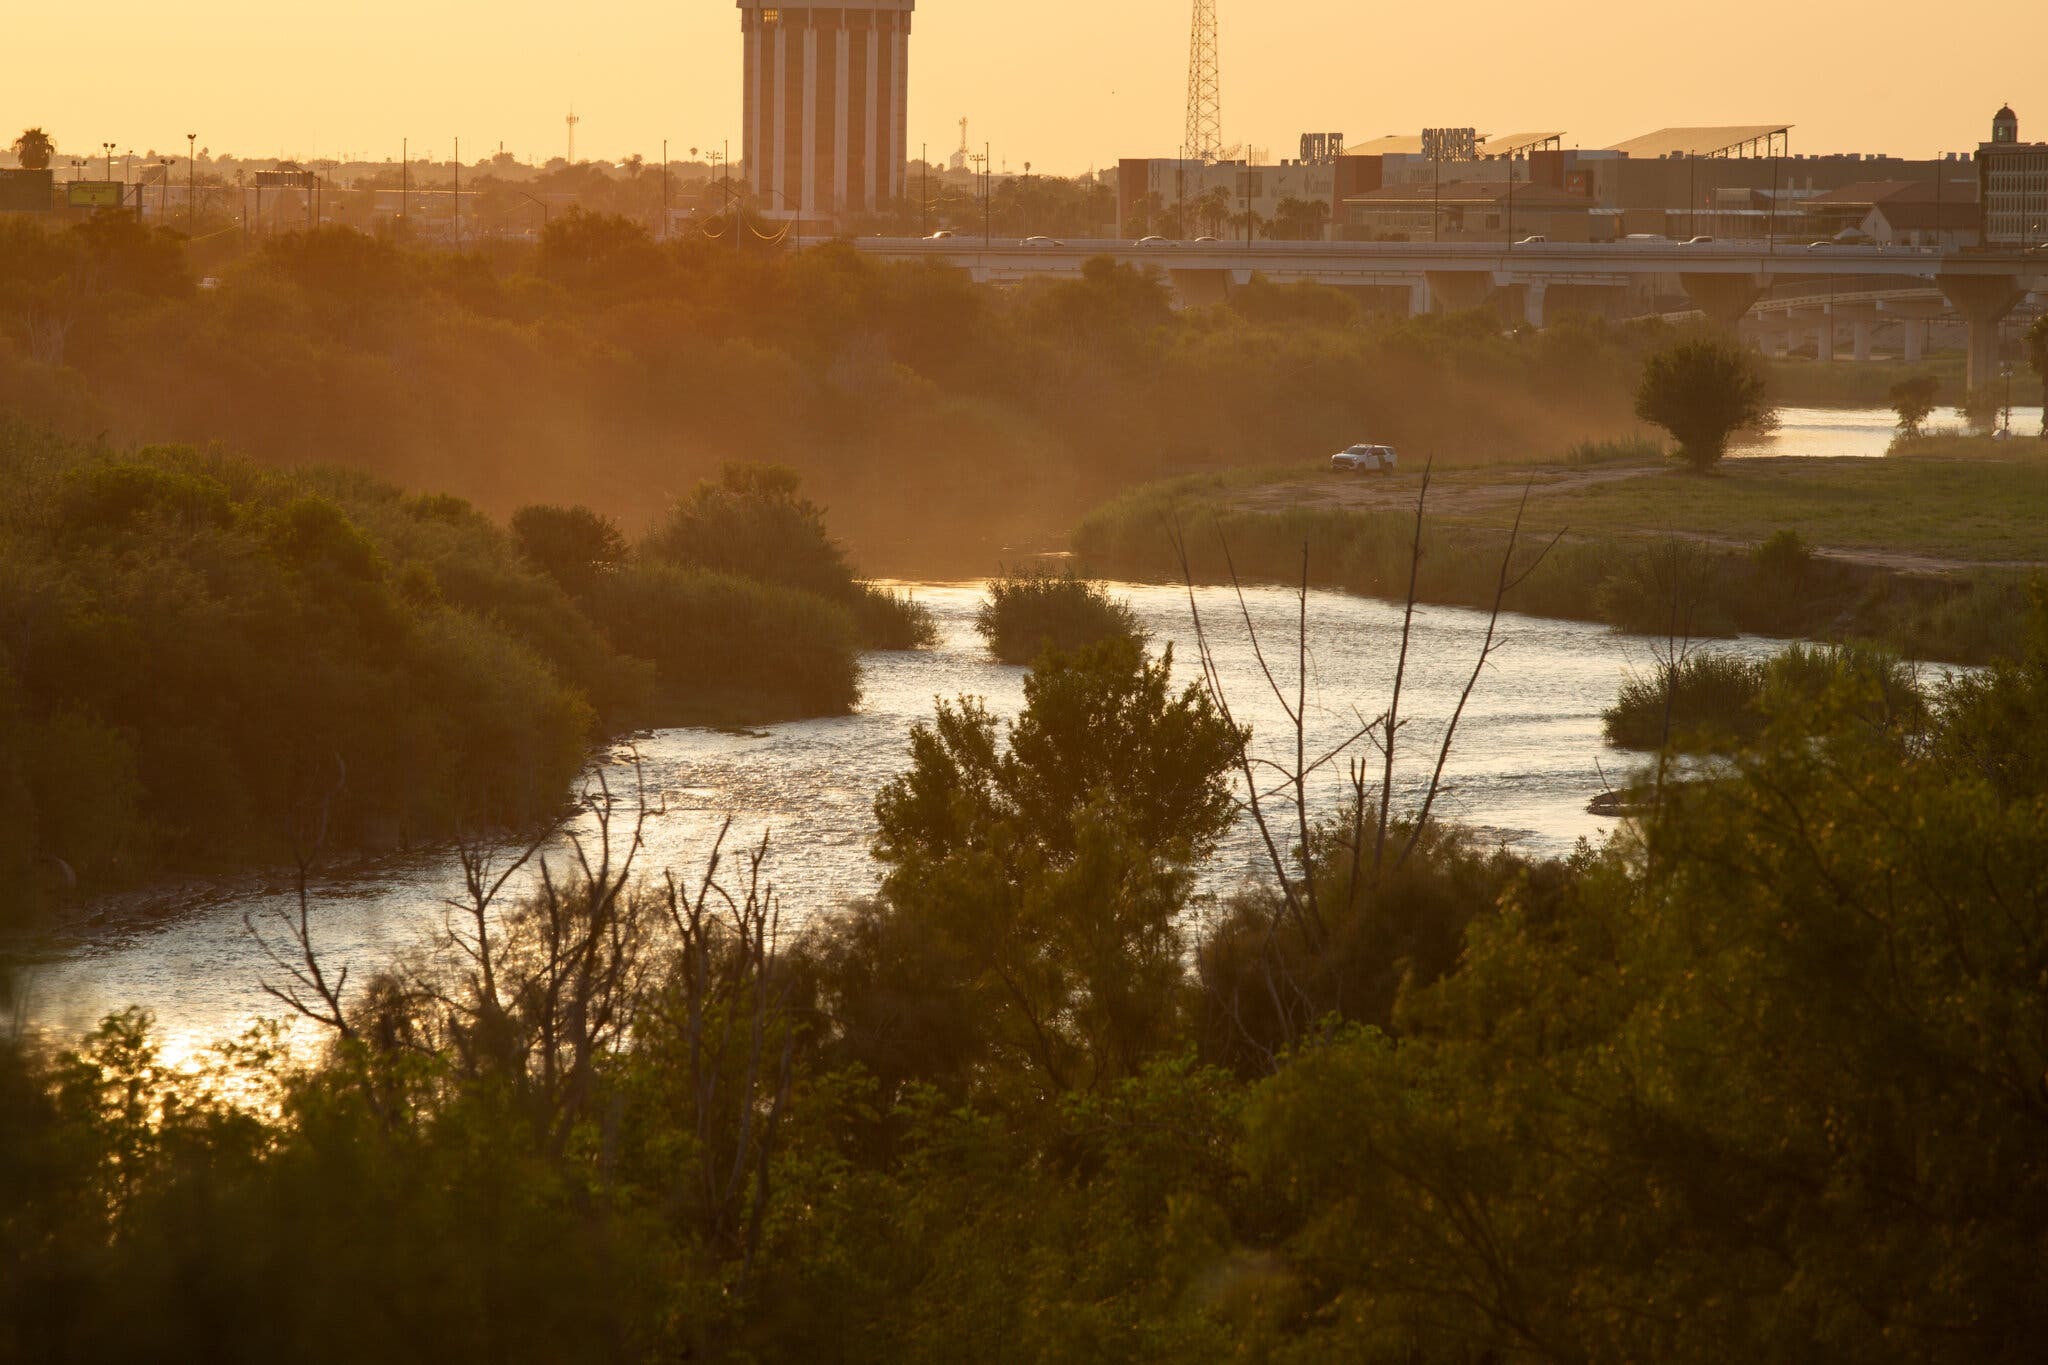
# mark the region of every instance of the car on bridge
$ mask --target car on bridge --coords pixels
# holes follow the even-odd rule
[[[1172,246],[1176,244],[1174,240],[1164,236],[1155,234],[1142,237],[1133,242],[1133,246],[1150,247]]]
[[[957,237],[957,233],[948,229],[941,229],[928,235],[924,240],[933,241],[951,240]]]
[[[1020,246],[1033,247],[1065,247],[1064,242],[1043,234],[1035,234],[1024,238],[1019,242]]]
[[[1398,466],[1398,455],[1394,448],[1384,445],[1358,444],[1331,457],[1330,466],[1335,473],[1373,473],[1392,474]]]

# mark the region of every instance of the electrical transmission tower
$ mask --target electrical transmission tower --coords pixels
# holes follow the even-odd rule
[[[1220,65],[1218,49],[1218,21],[1216,0],[1193,0],[1185,133],[1183,157],[1210,163],[1223,159],[1220,95]]]

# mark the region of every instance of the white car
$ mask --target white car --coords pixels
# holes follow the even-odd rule
[[[1393,447],[1382,445],[1360,444],[1348,448],[1331,457],[1331,469],[1336,472],[1359,473],[1393,473],[1398,465],[1398,456]]]

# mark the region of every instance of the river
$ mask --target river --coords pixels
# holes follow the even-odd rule
[[[648,793],[643,870],[699,871],[720,821],[731,815],[737,842],[771,835],[772,867],[790,929],[873,888],[878,877],[868,854],[874,793],[907,765],[907,731],[942,698],[975,694],[1005,718],[1021,706],[1024,669],[990,663],[973,629],[978,584],[911,585],[936,616],[942,638],[936,650],[866,656],[860,710],[849,716],[772,725],[747,734],[694,729],[661,730],[613,748],[590,768],[624,798],[620,821],[631,815],[637,785]],[[1509,615],[1458,732],[1439,811],[1491,840],[1540,856],[1566,852],[1581,838],[1600,840],[1614,823],[1586,812],[1589,798],[1624,779],[1634,760],[1602,744],[1599,714],[1631,671],[1651,669],[1662,642],[1617,635],[1600,626]],[[100,936],[32,967],[26,977],[27,1016],[33,1028],[74,1037],[106,1012],[133,1003],[153,1009],[173,1058],[235,1033],[252,1017],[280,1012],[261,985],[278,974],[243,921],[264,925],[295,904],[286,878],[280,877],[111,921]],[[361,977],[422,941],[462,882],[454,857],[445,851],[314,879],[314,937],[326,958]],[[1397,652],[1401,612],[1396,604],[1320,591],[1309,598],[1310,752],[1319,752],[1386,704]],[[1418,608],[1404,694],[1398,789],[1412,794],[1426,779],[1435,744],[1471,671],[1486,630],[1486,615],[1461,608]],[[1197,591],[1232,706],[1276,756],[1291,744],[1278,705],[1261,674],[1232,593],[1211,587]],[[1119,584],[1157,648],[1171,642],[1180,679],[1196,677],[1187,594],[1181,589]],[[1292,688],[1296,597],[1286,589],[1255,588],[1245,596],[1275,672]],[[1206,871],[1205,891],[1222,892],[1259,872],[1259,841],[1242,822]],[[1341,764],[1322,772],[1316,799],[1328,811],[1340,801]],[[1777,648],[1776,642],[1743,639],[1710,646],[1756,656]],[[588,838],[594,824],[587,814],[570,827]]]
[[[1769,437],[1730,450],[1731,458],[1774,456],[1807,457],[1882,457],[1897,430],[1897,415],[1889,408],[1854,408],[1780,407],[1777,428]],[[2015,404],[2010,420],[2015,439],[2038,437],[2041,430],[2042,409]],[[1962,421],[1952,409],[1941,408],[1927,421],[1927,430],[1964,429]]]

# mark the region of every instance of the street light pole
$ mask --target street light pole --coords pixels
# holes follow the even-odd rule
[[[106,178],[110,183],[112,179],[111,160],[116,144],[112,142],[103,142],[102,146],[104,150],[106,167],[105,172]]]
[[[196,133],[188,133],[188,237],[196,231]]]
[[[669,234],[670,217],[669,200],[669,164],[668,139],[662,141],[662,206],[663,210],[661,238],[666,240]]]

